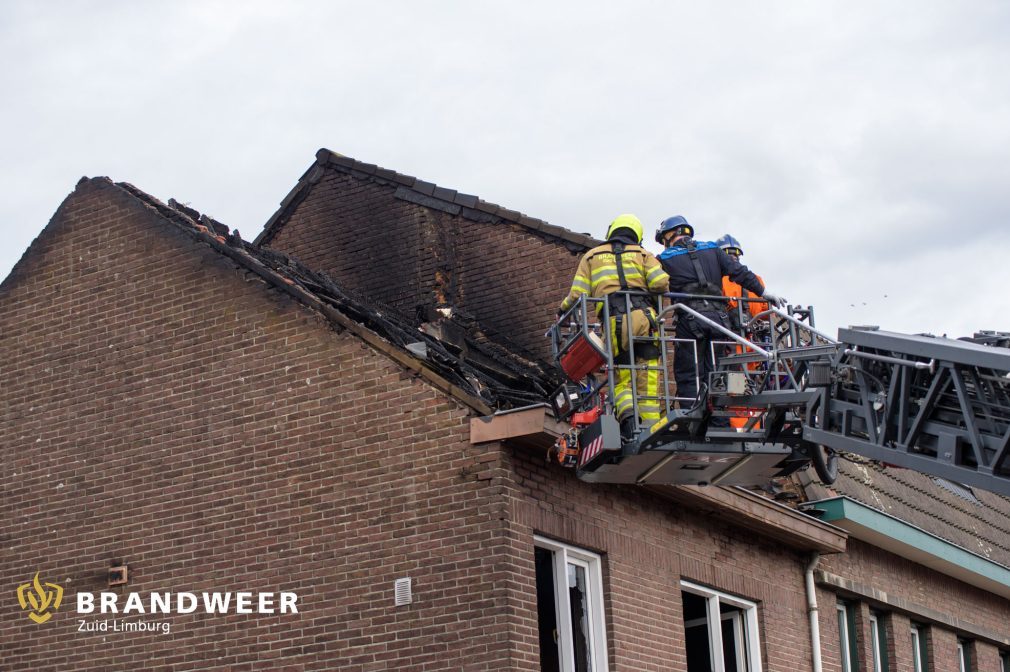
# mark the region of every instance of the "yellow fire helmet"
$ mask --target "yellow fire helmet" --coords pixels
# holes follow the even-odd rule
[[[635,234],[637,243],[641,243],[643,236],[643,227],[641,222],[634,214],[622,214],[613,220],[610,225],[607,232],[607,240],[611,237],[615,231],[621,228],[626,228],[632,230]]]

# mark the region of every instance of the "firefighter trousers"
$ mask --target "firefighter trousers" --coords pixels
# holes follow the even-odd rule
[[[652,326],[655,322],[655,313],[650,308],[648,315],[644,309],[636,309],[625,315],[610,318],[611,342],[614,346],[615,380],[614,401],[617,417],[620,421],[632,416],[636,399],[638,406],[638,414],[644,427],[649,427],[660,419],[659,380],[659,363],[657,333]],[[629,351],[632,337],[634,341],[636,371],[633,385]],[[617,322],[621,323],[619,336]]]

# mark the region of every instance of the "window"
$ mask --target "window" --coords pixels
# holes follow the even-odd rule
[[[601,560],[596,554],[540,537],[535,537],[535,566],[541,665],[542,672],[604,672],[608,671],[602,589]]]
[[[681,581],[688,672],[707,672],[711,670],[722,670],[726,672],[762,672],[761,664],[756,603],[686,581]]]
[[[970,487],[949,480],[933,476],[932,480],[945,489],[959,497],[974,504],[981,504],[974,494]]]
[[[959,668],[959,672],[971,672],[970,657],[970,641],[959,639],[957,643],[957,647]]]
[[[886,642],[886,634],[884,628],[883,615],[871,611],[869,619],[870,629],[870,638],[872,661],[872,672],[887,672],[888,668],[888,662]]]
[[[925,627],[921,625],[913,623],[910,628],[912,648],[913,664],[913,672],[927,672],[927,668],[928,660],[926,646]]]
[[[1000,656],[1001,666],[1001,672],[1010,672],[1010,653],[1005,652],[1001,652]]]
[[[838,622],[841,668],[843,672],[857,672],[856,654],[854,606],[849,603],[839,601],[836,606]]]

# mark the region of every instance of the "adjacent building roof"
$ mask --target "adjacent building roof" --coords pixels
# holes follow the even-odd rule
[[[846,530],[852,536],[970,584],[1010,599],[1010,568],[986,558],[976,552],[969,551],[907,522],[845,496],[840,496],[806,504],[801,508],[820,511],[822,519]]]
[[[911,470],[888,466],[856,455],[843,454],[839,462],[839,474],[836,483],[827,487],[807,479],[804,488],[805,499],[812,501],[842,496],[907,523],[969,552],[1006,567],[1010,567],[1010,499],[981,489],[973,489]]]

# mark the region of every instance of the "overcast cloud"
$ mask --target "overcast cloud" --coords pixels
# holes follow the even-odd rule
[[[166,200],[173,196],[254,237],[321,147],[454,188],[572,229],[602,236],[608,222],[623,211],[639,214],[650,232],[666,215],[684,214],[705,240],[730,231],[743,242],[746,262],[791,301],[815,305],[822,328],[871,323],[896,331],[968,334],[979,328],[1010,330],[1010,45],[1010,3],[990,2],[588,2],[0,2],[3,164],[0,182],[0,277],[4,277],[81,176],[109,175]]]

